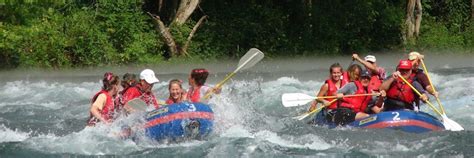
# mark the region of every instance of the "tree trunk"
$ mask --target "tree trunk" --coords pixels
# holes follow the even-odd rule
[[[420,30],[422,18],[422,9],[421,0],[417,0],[416,2],[416,6],[415,15],[416,13],[415,22],[415,27],[414,31],[416,38],[419,37]]]
[[[474,0],[472,0],[471,3],[471,20],[474,20]]]
[[[174,19],[170,19],[171,23],[166,26],[159,16],[154,15],[148,12],[148,13],[154,20],[156,26],[156,30],[160,33],[162,37],[169,49],[169,56],[172,57],[187,55],[187,50],[189,46],[191,40],[198,28],[208,16],[201,17],[199,21],[195,25],[192,30],[189,34],[185,43],[180,43],[175,41],[173,36],[170,31],[169,27],[179,27],[184,24],[197,7],[200,1],[198,0],[169,0],[167,1],[159,0],[159,6],[158,10],[168,10],[166,5],[164,5],[164,8],[161,8],[165,3],[171,5],[171,7],[169,11]]]
[[[417,0],[407,0],[406,16],[405,23],[406,27],[404,32],[404,41],[407,42],[407,41],[411,43],[413,42],[413,40],[415,29],[415,21],[414,12],[416,1]]]
[[[185,23],[189,17],[194,11],[198,5],[199,4],[199,0],[181,0],[179,7],[176,13],[176,15],[175,22],[179,25],[181,25]]]
[[[161,20],[159,16],[152,15],[152,14],[148,12],[149,15],[154,19],[156,27],[155,27],[158,32],[160,32],[163,38],[169,49],[171,57],[172,56],[176,56],[181,54],[178,52],[178,48],[171,33],[170,34],[169,28],[167,28]]]

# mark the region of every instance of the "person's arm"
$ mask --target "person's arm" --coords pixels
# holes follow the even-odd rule
[[[210,87],[209,91],[211,91],[215,94],[220,94],[222,89],[222,87]]]
[[[359,54],[353,54],[352,58],[356,60],[365,66],[372,74],[376,74],[378,75],[379,73],[377,69],[377,67],[376,67],[372,64],[362,59],[357,55]]]
[[[418,82],[420,83],[423,88],[424,89],[430,94],[431,94],[436,97],[438,97],[438,93],[433,90],[432,85],[431,85],[427,76],[425,73],[420,73],[422,72],[418,73],[417,73],[416,77]]]
[[[308,112],[310,112],[317,108],[318,101],[314,100],[311,102],[310,109],[309,107]]]
[[[108,123],[108,120],[105,120],[102,116],[100,112],[103,108],[106,102],[106,95],[104,94],[100,94],[95,101],[91,106],[90,111],[93,116],[98,119],[102,122]]]
[[[355,93],[357,90],[357,88],[354,82],[351,82],[347,84],[342,87],[336,92],[337,94],[337,99],[339,99],[343,98],[344,95],[348,95],[355,94]]]
[[[355,82],[351,82],[347,84],[346,84],[338,90],[337,91],[338,94],[341,93],[345,95],[347,95],[354,94],[357,90],[357,88],[355,84],[353,83]]]
[[[181,97],[181,101],[185,101],[188,100],[187,95],[187,91],[183,89],[182,88]]]
[[[422,101],[426,102],[428,99],[426,92],[428,92],[424,90],[422,86],[418,81],[414,81],[412,84],[415,89],[423,95],[419,96]],[[418,94],[414,94],[417,95],[418,97]],[[414,93],[416,93],[415,91]]]
[[[381,90],[388,91],[388,90],[390,87],[390,86],[395,80],[398,76],[399,74],[398,70],[397,72],[395,72],[382,83],[379,89]]]
[[[326,83],[322,85],[317,95],[317,97],[322,97],[326,95],[328,90],[328,84]],[[318,98],[317,101],[322,103],[325,104],[325,102],[329,102],[325,100],[326,99]]]
[[[386,78],[386,73],[385,69],[381,67],[377,67],[378,75],[380,80],[385,80]]]

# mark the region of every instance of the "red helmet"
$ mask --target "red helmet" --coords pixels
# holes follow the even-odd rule
[[[400,60],[400,61],[397,67],[399,68],[397,69],[406,69],[404,70],[408,69],[412,69],[412,62],[409,60]]]

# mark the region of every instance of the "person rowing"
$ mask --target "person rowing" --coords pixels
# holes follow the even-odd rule
[[[188,80],[189,78],[189,83],[190,87],[187,93],[187,99],[192,102],[202,102],[202,97],[206,94],[211,92],[212,91],[215,93],[219,94],[221,90],[220,88],[215,89],[209,86],[205,85],[205,83],[209,74],[208,70],[201,68],[197,68],[199,69],[193,69],[190,74]]]
[[[361,95],[375,93],[369,86],[371,75],[367,70],[362,70],[359,76],[360,80],[355,80],[345,85],[337,91],[338,104],[336,109],[329,112],[326,118],[330,121],[338,125],[344,125],[352,122],[356,120],[364,118],[370,116],[365,112],[368,105],[372,100],[376,100],[376,93],[372,96],[368,95],[364,96],[350,97],[343,97],[346,95]],[[385,95],[385,91],[381,91],[382,96]],[[378,103],[381,104],[380,100]]]
[[[336,95],[336,91],[347,83],[347,82],[341,79],[343,71],[342,67],[339,63],[335,63],[330,66],[329,71],[329,77],[321,87],[317,95],[318,97],[329,96],[334,96]],[[337,105],[334,101],[334,103],[330,103],[330,102],[335,99],[326,99],[318,98],[318,99],[312,102],[309,110],[310,112],[317,108],[317,103],[319,102],[323,104],[323,106],[326,106],[326,109],[336,109]]]
[[[418,98],[424,101],[428,99],[426,92],[422,87],[415,79],[416,75],[412,73],[412,62],[409,60],[401,60],[397,67],[397,71],[393,73],[391,77],[387,78],[382,84],[380,88],[381,90],[385,90],[387,94],[387,97],[384,103],[384,111],[391,111],[405,109],[414,110],[414,105],[419,105],[419,101],[417,96],[410,86],[406,84],[399,78],[400,76],[404,78],[415,87],[418,91],[423,94]]]
[[[125,103],[124,108],[128,111],[134,111],[132,110],[134,109],[127,105],[128,102],[133,99],[138,98],[143,101],[149,106],[154,106],[155,108],[159,108],[160,106],[153,92],[152,91],[153,85],[159,81],[155,76],[155,74],[153,70],[149,69],[144,69],[140,74],[140,81],[134,86],[129,88],[123,93],[122,98],[124,105]]]
[[[428,77],[424,71],[423,73],[423,69],[419,68],[421,60],[423,60],[424,56],[417,52],[410,52],[408,56],[408,60],[410,60],[413,66],[412,69],[412,73],[415,74],[415,80],[419,82],[424,90],[425,90],[430,94],[437,98],[439,97],[439,95],[437,91],[435,91],[433,87],[429,81]]]
[[[359,54],[353,54],[352,56],[353,60],[355,60],[361,63],[368,71],[370,75],[370,81],[369,85],[370,89],[377,91],[378,91],[381,84],[386,77],[386,74],[385,69],[377,65],[376,61],[376,57],[372,55],[367,55],[363,60],[357,55]]]

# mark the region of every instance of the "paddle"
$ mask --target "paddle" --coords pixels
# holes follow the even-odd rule
[[[423,59],[420,58],[421,63],[424,70],[427,76],[427,77],[432,89],[433,89],[434,92],[436,92],[436,90],[433,84],[432,83],[431,79],[428,72],[423,60]],[[435,96],[435,97],[440,108],[442,113],[444,114],[445,112],[444,108],[441,103],[438,97]]]
[[[459,125],[459,124],[452,120],[448,118],[445,114],[443,115],[439,110],[435,108],[429,100],[426,101],[426,102],[432,110],[442,117],[443,122],[443,126],[444,124],[446,130],[456,131],[460,131],[465,129]],[[411,89],[415,92],[421,97],[422,95],[419,91],[414,88],[403,76],[399,76],[407,85],[411,87]]]
[[[133,109],[135,111],[146,111],[146,110],[148,107],[146,103],[142,100],[139,98],[135,98],[127,102],[127,105]],[[166,103],[165,102],[161,100],[157,100],[160,106],[160,107],[164,105],[166,105]]]
[[[293,119],[302,120],[311,115],[320,111],[325,107],[327,106],[323,105],[322,106],[318,108],[313,110],[314,111],[304,113],[304,114],[298,116],[292,117]],[[328,106],[329,105],[335,102],[336,101],[337,101],[336,99],[330,102],[329,102]]]
[[[449,122],[450,127],[452,131],[460,131],[465,129],[461,126],[461,125],[454,121],[448,118],[445,111],[443,106],[440,101],[439,97],[436,97],[435,95],[435,97],[440,108],[442,113],[441,116],[444,119],[442,120],[447,120],[447,122]],[[436,90],[431,80],[430,76],[426,67],[424,63],[423,59],[420,59],[423,68],[427,76],[428,80],[430,84],[433,89],[433,90],[436,94]]]
[[[145,111],[147,109],[147,105],[144,101],[139,98],[134,98],[136,99],[133,99],[127,102],[127,105],[133,109],[135,111]]]
[[[316,99],[324,99],[337,98],[337,96],[330,96],[316,97],[301,93],[286,93],[282,95],[282,103],[284,106],[285,107],[292,107],[296,106],[305,105],[310,102]],[[344,97],[353,97],[366,96],[370,96],[379,95],[379,93],[373,93],[369,94],[363,94],[347,95],[342,96]]]
[[[226,78],[225,78],[214,87],[214,89],[218,89],[237,73],[238,71],[247,69],[254,66],[257,63],[262,59],[264,58],[264,54],[259,50],[255,48],[252,48],[240,59],[236,69],[231,73],[226,76]],[[202,98],[206,99],[210,99],[208,98],[215,92],[211,91],[210,91]]]

